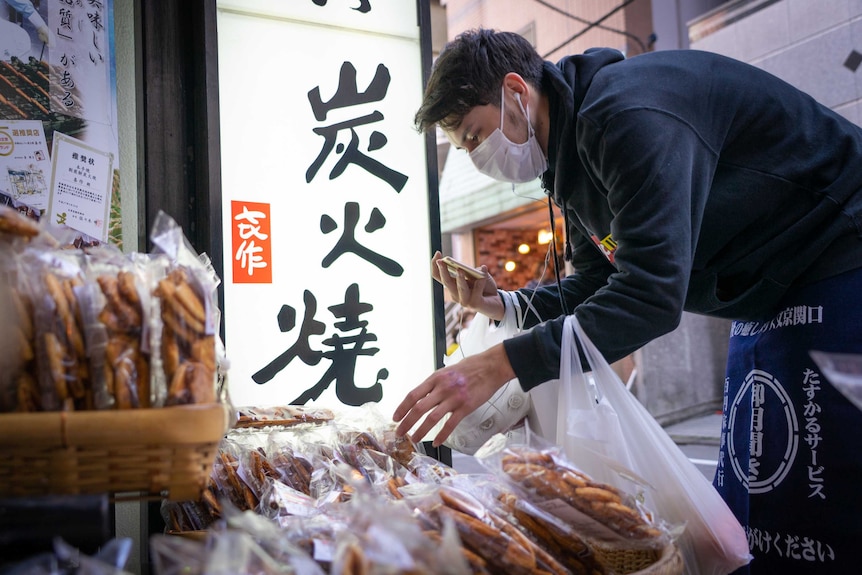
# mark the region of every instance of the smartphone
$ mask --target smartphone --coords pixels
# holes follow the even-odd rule
[[[440,259],[447,265],[449,272],[452,277],[458,277],[457,270],[463,270],[467,276],[467,277],[475,279],[481,279],[487,276],[482,270],[474,268],[455,260],[449,256],[446,256]]]

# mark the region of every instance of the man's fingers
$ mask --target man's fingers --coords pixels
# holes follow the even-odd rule
[[[425,418],[421,425],[412,435],[415,438],[420,441],[424,439],[433,428],[446,414],[448,411],[442,404],[436,406]]]
[[[441,411],[440,406],[430,399],[430,396],[426,396],[417,401],[413,404],[396,429],[396,434],[400,436],[406,435],[419,421],[427,412],[428,414],[420,427],[411,433],[413,437],[421,440],[437,423],[445,413],[445,409]],[[396,415],[395,420],[399,419]]]
[[[431,269],[432,277],[437,281],[442,283],[442,277],[440,265],[440,261],[442,254],[438,251],[432,256]]]
[[[453,294],[457,293],[457,288],[456,279],[449,274],[448,267],[442,261],[438,260],[436,264],[438,272],[438,281],[444,286],[446,290]]]
[[[398,406],[393,414],[393,421],[398,421],[402,420],[412,406],[423,396],[424,392],[419,392],[420,388],[418,387],[408,393]]]
[[[485,296],[485,286],[487,282],[487,275],[480,279],[475,280],[471,294],[473,298],[470,302],[471,307],[476,308],[480,307],[479,303],[480,304]]]
[[[424,389],[424,384],[410,392],[398,406],[392,416],[392,420],[401,422],[398,426],[397,430],[399,435],[403,435],[408,432],[425,412],[420,404],[427,393]]]
[[[432,275],[434,279],[441,283],[448,292],[452,294],[452,298],[455,302],[467,307],[472,307],[474,297],[473,294],[479,294],[480,298],[487,277],[487,271],[484,279],[477,280],[473,278],[469,278],[463,270],[457,270],[454,278],[450,272],[449,268],[443,261],[436,258],[431,260],[436,267],[436,271],[432,269]]]
[[[458,410],[452,412],[450,416],[432,442],[433,447],[439,447],[451,434],[459,423],[463,419],[464,415],[459,413]]]
[[[424,382],[407,394],[392,416],[395,421],[402,420],[395,430],[398,435],[404,435],[409,432],[424,415],[433,409],[439,408],[438,404],[446,405],[445,396],[440,400],[440,392],[434,393],[439,389],[434,380],[438,372],[436,372]],[[411,435],[421,437],[418,431],[424,429],[425,434],[442,417],[440,413],[432,423],[428,424],[428,418],[424,421],[422,427]]]
[[[401,420],[396,429],[396,435],[400,436],[404,436],[409,433],[414,437],[419,437],[418,430],[411,433],[411,430],[424,415],[426,410],[414,407],[414,408],[410,410],[406,416]]]
[[[437,371],[415,389],[409,392],[393,414],[393,420],[400,422],[396,429],[396,434],[402,436],[408,433],[422,419],[421,425],[410,434],[415,438],[424,438],[434,426],[438,424],[446,414],[459,408],[459,404],[464,402],[463,393],[445,384],[447,378],[441,377],[442,371]]]
[[[397,436],[402,437],[406,436],[410,431],[415,422],[412,418],[404,419],[400,422],[396,428],[395,432]],[[415,433],[410,435],[416,436]]]
[[[458,270],[458,276],[456,282],[459,303],[472,308],[472,297],[473,289],[464,271]],[[483,280],[472,280],[475,282],[485,281]]]

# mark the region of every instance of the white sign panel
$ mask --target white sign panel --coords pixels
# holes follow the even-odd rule
[[[330,406],[376,403],[383,414],[390,415],[405,394],[435,369],[428,188],[424,136],[416,132],[411,121],[421,100],[422,76],[416,2],[400,0],[219,1],[218,8],[220,122],[223,186],[225,331],[231,399],[238,405],[316,404]]]

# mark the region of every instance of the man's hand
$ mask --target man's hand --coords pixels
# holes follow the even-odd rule
[[[420,441],[448,413],[452,414],[432,442],[435,447],[443,443],[461,420],[487,401],[504,385],[515,376],[502,344],[497,344],[484,352],[464,358],[455,364],[439,369],[409,393],[394,412],[393,421],[400,421],[396,431],[397,435],[406,435],[426,413],[426,418],[412,435]]]
[[[484,279],[474,279],[469,277],[462,271],[458,270],[458,277],[452,277],[448,271],[448,267],[442,260],[442,255],[438,250],[432,258],[432,277],[446,288],[450,293],[451,299],[462,306],[476,311],[490,318],[498,321],[503,319],[505,310],[503,303],[497,291],[496,283],[484,265],[480,268],[485,274]]]

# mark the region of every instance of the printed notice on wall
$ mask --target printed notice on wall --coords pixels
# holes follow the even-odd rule
[[[108,221],[112,188],[113,154],[93,148],[81,141],[61,133],[54,133],[52,159],[53,168],[50,189],[50,200],[47,215],[52,224],[65,225],[92,238],[105,242],[108,237]]]
[[[107,217],[87,217],[92,221],[85,224],[83,217],[66,208],[58,210],[71,222],[81,218],[77,225],[93,232],[97,219],[100,224],[99,234],[91,239],[103,238],[122,248],[122,199],[120,182],[113,0],[0,0],[0,126],[11,127],[12,122],[40,125],[37,137],[33,127],[15,136],[7,129],[8,137],[0,133],[0,146],[8,145],[14,139],[16,157],[0,156],[0,205],[7,205],[34,219],[46,218],[51,197],[51,175],[55,134],[68,134],[100,151],[91,158],[104,157],[103,151],[112,153],[113,175],[106,181],[111,187],[111,208]],[[84,184],[81,193],[89,188]]]
[[[47,207],[49,195],[48,185],[50,177],[50,161],[44,132],[41,121],[23,120],[0,120],[0,192],[16,201],[41,211]]]

